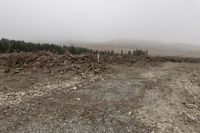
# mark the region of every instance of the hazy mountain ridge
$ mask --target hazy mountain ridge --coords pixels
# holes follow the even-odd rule
[[[114,50],[115,52],[119,52],[122,50],[125,52],[129,51],[127,50],[139,49],[148,50],[150,55],[156,55],[175,56],[181,56],[196,57],[200,57],[200,46],[194,44],[180,43],[167,43],[155,41],[151,41],[135,40],[112,40],[110,41],[101,42],[95,43],[91,43],[79,44],[77,45],[81,46],[94,49],[97,50]]]

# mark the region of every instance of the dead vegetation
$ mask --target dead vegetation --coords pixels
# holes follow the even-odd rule
[[[60,55],[48,52],[27,53],[14,53],[3,56],[0,57],[3,62],[4,60],[4,66],[10,68],[49,68],[59,66],[63,66],[67,64],[84,64],[89,63],[87,64],[92,64],[91,66],[97,65],[97,58],[95,54],[91,54],[75,56],[67,53],[63,54],[65,55]],[[159,56],[140,56],[116,55],[112,56],[102,55],[100,58],[100,63],[101,65],[106,63],[109,64],[125,64],[142,62],[146,63],[163,62],[175,62],[182,63],[180,62],[193,63],[200,63],[200,58],[196,58],[176,57],[171,57],[163,56],[165,57]]]
[[[2,56],[1,59],[3,62],[4,67],[6,68],[4,72],[7,73],[12,71],[13,69],[17,73],[21,71],[22,70],[32,70],[43,69],[47,69],[52,70],[50,69],[58,67],[61,69],[57,70],[62,73],[65,72],[73,71],[77,73],[84,73],[91,72],[97,74],[106,71],[106,65],[102,63],[97,63],[97,59],[96,59],[95,55],[82,55],[76,56],[66,53],[64,55],[60,55],[48,52],[38,52],[36,53],[13,53],[6,56]]]
[[[200,63],[200,59],[198,58],[173,57],[169,57],[165,56],[164,57],[158,56],[144,56],[122,55],[100,55],[100,59],[98,63],[97,54],[73,55],[66,52],[65,54],[61,55],[49,52],[44,52],[28,53],[22,52],[20,53],[2,54],[0,57],[1,62],[0,62],[2,67],[3,66],[5,74],[6,73],[10,73],[14,74],[18,73],[22,71],[30,70],[34,70],[37,71],[38,69],[43,70],[48,70],[48,72],[52,72],[52,68],[58,68],[57,71],[58,72],[62,74],[68,72],[75,72],[73,73],[84,75],[88,73],[100,74],[106,72],[110,72],[114,71],[112,69],[108,67],[109,65],[118,64],[126,64],[130,65],[134,64],[138,66],[145,66],[149,65],[152,66],[156,66],[165,62],[184,63],[182,62],[189,63]]]

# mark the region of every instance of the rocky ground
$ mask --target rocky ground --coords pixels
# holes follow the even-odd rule
[[[184,62],[180,63],[174,62],[163,62],[152,65],[152,63],[137,63],[117,64],[113,63],[101,65],[94,63],[73,62],[61,61],[62,65],[55,65],[54,59],[50,61],[54,63],[53,67],[45,64],[46,67],[39,67],[37,62],[30,65],[18,63],[16,68],[16,61],[4,63],[9,58],[4,56],[0,62],[0,132],[4,133],[57,133],[65,132],[70,133],[123,133],[127,132],[134,133],[200,133],[200,127],[200,63],[188,63]]]

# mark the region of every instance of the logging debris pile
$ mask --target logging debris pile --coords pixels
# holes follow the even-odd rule
[[[105,64],[99,63],[98,63],[95,55],[88,55],[74,56],[70,54],[67,53],[63,55],[60,55],[47,52],[39,52],[35,53],[14,53],[4,57],[0,57],[2,58],[0,59],[4,61],[4,65],[6,69],[5,72],[9,72],[12,69],[16,69],[17,71],[27,69],[49,69],[61,66],[59,72],[63,73],[64,72],[71,71],[75,71],[78,73],[82,73],[93,72],[96,74],[106,71],[107,68],[106,68]]]
[[[6,56],[0,57],[1,63],[1,65],[3,60],[4,67],[7,69],[5,71],[6,73],[13,69],[17,69],[17,72],[21,70],[30,69],[40,69],[38,68],[45,69],[49,69],[61,66],[60,72],[63,73],[69,71],[73,71],[77,73],[85,73],[90,72],[99,73],[107,71],[110,71],[107,69],[109,69],[107,64],[135,64],[143,66],[144,65],[148,64],[152,65],[156,65],[160,64],[164,62],[177,62],[182,63],[180,62],[195,63],[200,63],[200,58],[189,58],[183,57],[153,56],[128,56],[116,55],[112,56],[104,55],[100,56],[100,59],[98,63],[97,55],[93,54],[85,55],[81,55],[77,56],[66,53],[62,55],[52,53],[48,52],[25,53],[23,53],[23,52],[21,53],[15,53],[9,54]]]

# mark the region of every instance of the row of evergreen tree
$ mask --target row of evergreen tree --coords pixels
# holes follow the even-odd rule
[[[43,43],[45,44],[35,43],[20,41],[11,40],[3,38],[0,41],[0,53],[6,53],[19,52],[23,51],[24,52],[30,52],[45,51],[49,51],[54,53],[63,54],[64,54],[66,50],[72,53],[72,54],[76,54],[89,53],[94,52],[91,49],[79,47],[71,46],[62,46],[53,44]]]
[[[87,48],[72,46],[63,46],[52,44],[44,43],[44,44],[28,42],[12,40],[7,39],[3,38],[0,41],[0,53],[4,53],[21,52],[32,52],[43,51],[47,51],[59,54],[63,54],[67,51],[71,53],[72,54],[95,54],[99,53],[102,55],[114,55],[119,53],[116,53],[112,50],[108,50],[102,51],[94,50]],[[132,51],[128,51],[128,53],[123,53],[125,52],[121,51],[121,55],[132,55],[136,56],[147,55],[148,53],[148,51],[138,50],[134,50],[131,52]]]

